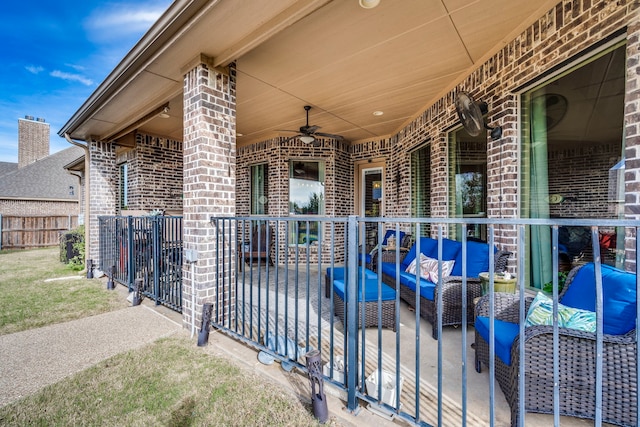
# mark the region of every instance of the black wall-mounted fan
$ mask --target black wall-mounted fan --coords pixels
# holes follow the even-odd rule
[[[499,139],[502,135],[502,127],[491,127],[486,124],[483,117],[488,111],[488,106],[486,102],[476,102],[468,92],[462,91],[457,93],[455,101],[455,107],[461,123],[466,131],[472,136],[477,136],[485,129],[489,130],[493,140]]]
[[[310,144],[314,146],[321,146],[320,141],[317,140],[316,137],[323,137],[340,140],[345,139],[340,135],[318,132],[317,131],[321,126],[309,126],[309,111],[312,107],[307,105],[304,108],[306,112],[306,125],[301,127],[300,127],[298,131],[290,130],[279,130],[285,132],[297,132],[298,134],[288,138],[283,142],[286,142],[297,138],[301,141],[307,144]]]

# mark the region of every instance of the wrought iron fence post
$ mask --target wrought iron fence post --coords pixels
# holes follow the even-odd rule
[[[127,268],[128,272],[127,277],[127,285],[130,291],[133,289],[134,281],[136,276],[135,265],[135,256],[134,239],[133,220],[133,216],[127,216],[127,264],[128,264]]]
[[[160,269],[161,247],[162,247],[161,240],[160,229],[159,225],[162,220],[162,216],[154,216],[152,219],[152,272],[154,291],[154,297],[156,306],[160,304],[160,274],[162,274]]]
[[[357,313],[358,304],[354,303],[357,299],[358,248],[358,243],[357,232],[358,222],[356,216],[349,216],[348,220],[347,245],[347,259],[345,263],[347,270],[348,277],[346,289],[347,323],[346,327],[347,341],[347,354],[345,367],[347,376],[347,409],[354,413],[358,408],[358,403],[356,395],[357,379],[357,371],[358,323]]]

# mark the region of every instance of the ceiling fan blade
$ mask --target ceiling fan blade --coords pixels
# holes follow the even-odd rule
[[[298,133],[301,131],[297,130],[291,130],[279,129],[274,130],[277,132],[293,132]]]
[[[304,126],[300,128],[300,132],[303,133],[308,134],[312,134],[318,130],[319,128],[320,130],[320,126],[319,126],[313,125],[315,126]]]
[[[317,132],[313,134],[316,136],[320,136],[335,139],[339,140],[343,140],[344,138],[343,136],[335,134],[323,133],[321,132]]]

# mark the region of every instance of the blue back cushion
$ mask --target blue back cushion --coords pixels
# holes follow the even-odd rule
[[[425,255],[438,260],[438,240],[427,237],[420,237],[420,252]],[[448,239],[443,239],[443,251],[442,260],[455,260],[462,246],[460,242]],[[417,256],[417,241],[410,249],[401,264],[402,271],[405,271],[408,266]]]
[[[382,244],[383,246],[387,245],[387,241],[389,237],[394,236],[396,233],[394,229],[390,229],[386,231]],[[402,231],[399,231],[399,238],[396,239],[396,245],[399,247],[406,233]]]
[[[428,256],[433,257],[431,254],[435,252],[437,256],[437,240],[426,237],[419,237],[420,245],[420,252]],[[403,260],[401,264],[401,271],[405,271],[411,262],[416,258],[417,254],[417,240],[412,246],[407,254]]]
[[[472,241],[467,241],[467,277],[479,277],[479,273],[489,271],[489,245],[485,243]],[[456,261],[451,274],[453,276],[462,276],[462,250],[460,250],[455,259]],[[496,252],[498,248],[494,248],[494,252]]]
[[[603,293],[603,328],[605,334],[620,335],[635,329],[636,319],[636,274],[629,272],[623,271],[607,265],[601,265]],[[573,279],[560,302],[567,306],[595,312],[595,267],[593,263],[589,263],[582,266]]]

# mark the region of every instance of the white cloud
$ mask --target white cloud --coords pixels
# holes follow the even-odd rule
[[[38,74],[43,71],[44,71],[44,68],[40,66],[36,66],[30,65],[25,67],[26,70],[33,74]]]
[[[69,73],[58,70],[54,70],[49,74],[54,77],[69,81],[76,81],[81,83],[87,86],[92,86],[94,81],[82,75],[78,74]]]
[[[103,8],[97,9],[85,20],[84,26],[92,39],[99,41],[108,41],[127,37],[133,34],[140,34],[146,32],[156,21],[166,9],[171,2],[168,0],[140,3],[111,3]]]
[[[86,70],[86,67],[79,65],[72,64],[68,63],[64,64],[64,65],[77,71],[82,71]]]

